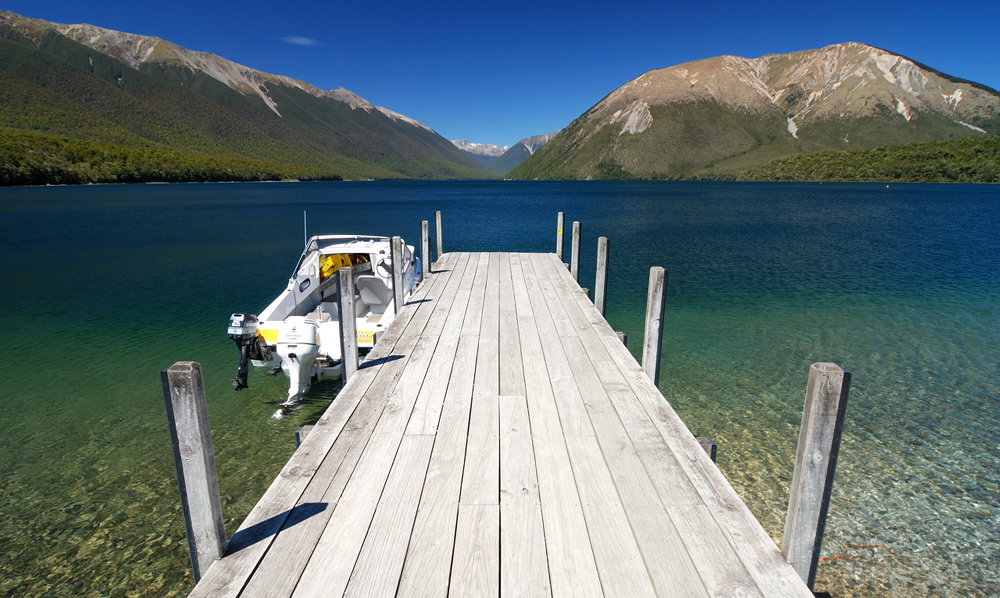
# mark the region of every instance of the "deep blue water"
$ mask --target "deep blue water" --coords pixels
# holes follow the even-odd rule
[[[769,184],[694,182],[541,182],[341,183],[107,186],[0,189],[0,304],[5,312],[6,362],[0,380],[0,595],[184,595],[192,585],[159,380],[159,369],[188,358],[203,363],[228,531],[232,533],[291,454],[295,428],[319,416],[338,390],[336,383],[316,387],[301,410],[278,422],[269,418],[286,382],[257,375],[246,392],[232,392],[236,350],[225,335],[227,316],[235,311],[260,311],[282,288],[302,248],[304,210],[310,233],[399,234],[416,246],[421,222],[443,211],[445,251],[555,251],[556,212],[583,224],[581,285],[592,288],[597,236],[612,240],[608,320],[640,346],[648,269],[655,264],[669,269],[661,390],[694,433],[716,439],[721,469],[776,541],[780,540],[809,363],[832,360],[853,373],[851,396],[817,587],[839,596],[1000,595],[1000,432],[1000,187],[963,185]]]

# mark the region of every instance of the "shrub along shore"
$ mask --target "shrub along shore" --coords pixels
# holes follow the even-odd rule
[[[322,170],[232,157],[211,156],[173,150],[119,145],[56,136],[8,128],[0,128],[0,185],[31,185],[109,183],[256,181],[293,180],[342,180],[339,174]]]
[[[836,181],[1000,183],[1000,137],[986,135],[950,141],[938,141],[862,150],[817,152],[774,161],[763,167],[750,170],[740,175],[739,180],[758,181]]]

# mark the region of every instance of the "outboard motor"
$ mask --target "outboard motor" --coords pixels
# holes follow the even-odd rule
[[[311,319],[301,316],[290,316],[283,321],[279,328],[276,350],[282,361],[282,367],[290,381],[287,403],[291,403],[307,390],[311,381],[313,368],[319,348],[318,343],[318,325]]]
[[[258,322],[256,315],[236,313],[231,315],[228,327],[228,335],[237,345],[239,351],[238,370],[237,377],[233,379],[233,385],[237,391],[248,387],[248,374],[249,362],[253,359],[265,361],[271,361],[271,349],[257,334]]]

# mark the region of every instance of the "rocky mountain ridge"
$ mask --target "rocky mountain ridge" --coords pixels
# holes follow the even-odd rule
[[[477,178],[488,176],[473,160],[427,126],[393,111],[375,106],[346,89],[324,90],[292,78],[265,73],[206,52],[195,52],[159,38],[125,33],[88,25],[62,25],[0,11],[0,76],[4,82],[5,105],[0,105],[0,126],[96,142],[188,152],[246,163],[278,164],[327,177],[368,178]],[[286,173],[285,166],[268,170]]]
[[[281,116],[279,108],[267,89],[268,84],[280,84],[288,87],[300,89],[316,97],[327,97],[367,111],[376,110],[395,120],[399,120],[430,130],[426,125],[383,107],[376,106],[346,89],[324,90],[300,80],[264,72],[234,62],[209,52],[194,51],[157,37],[127,33],[86,24],[62,24],[24,17],[5,11],[0,11],[0,18],[8,22],[30,38],[42,35],[49,29],[55,30],[66,37],[109,56],[116,58],[138,70],[143,64],[151,62],[185,67],[193,71],[201,71],[245,95],[250,94],[258,96],[272,111]]]
[[[512,146],[501,147],[491,144],[483,144],[461,140],[452,141],[455,146],[467,153],[486,169],[497,175],[504,175],[515,167],[557,135],[558,131],[541,135],[531,136],[520,140]]]
[[[500,157],[504,152],[508,150],[510,146],[501,147],[494,144],[487,144],[472,142],[462,139],[452,140],[452,142],[457,148],[470,154],[495,158]]]
[[[735,172],[779,158],[815,150],[888,145],[976,134],[1000,134],[1000,93],[983,86],[948,76],[899,55],[859,43],[846,43],[808,51],[750,59],[734,56],[722,56],[647,72],[610,93],[511,175],[571,178],[634,176],[642,177],[708,175]]]

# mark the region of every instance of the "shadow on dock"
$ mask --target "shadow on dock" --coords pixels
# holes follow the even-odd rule
[[[310,518],[326,510],[328,503],[305,503],[294,508],[289,511],[285,511],[266,520],[239,531],[230,539],[226,554],[233,554],[273,535],[281,530],[289,528]]]

